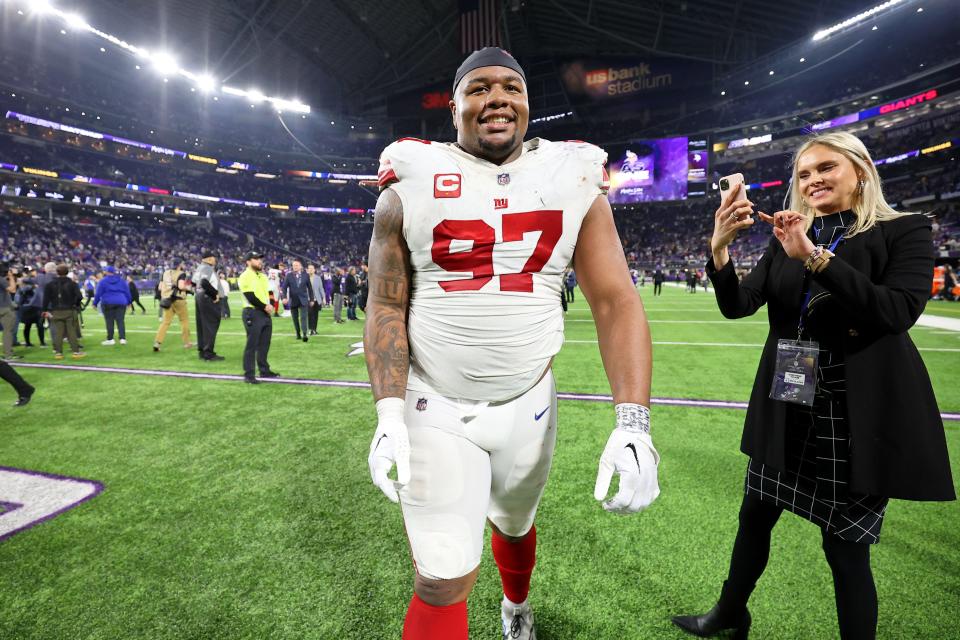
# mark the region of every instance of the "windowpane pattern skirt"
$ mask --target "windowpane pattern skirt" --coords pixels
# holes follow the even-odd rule
[[[744,490],[766,502],[797,514],[844,540],[872,544],[878,542],[888,498],[853,494],[848,491],[850,448],[850,436],[847,414],[845,368],[840,356],[821,347],[817,386],[813,407],[790,404],[787,408],[786,470],[782,472],[753,460],[749,461]]]

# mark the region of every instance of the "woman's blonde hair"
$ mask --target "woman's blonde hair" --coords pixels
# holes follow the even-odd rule
[[[799,147],[792,159],[792,180],[790,192],[790,209],[801,213],[807,217],[807,230],[812,225],[815,215],[815,209],[803,201],[799,183],[797,164],[800,157],[813,146],[820,145],[843,155],[853,163],[862,185],[855,193],[852,208],[857,220],[848,231],[846,235],[850,237],[870,229],[879,222],[910,214],[913,212],[897,212],[886,202],[882,191],[880,177],[869,153],[862,141],[854,135],[844,132],[836,132],[814,136]]]

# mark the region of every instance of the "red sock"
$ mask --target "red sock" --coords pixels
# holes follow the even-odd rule
[[[523,539],[516,543],[511,543],[494,531],[492,535],[492,545],[493,555],[501,576],[504,594],[512,603],[519,604],[527,599],[532,574],[536,559],[536,530],[533,526]]]
[[[447,606],[433,606],[426,603],[414,594],[409,606],[404,624],[402,640],[467,640],[468,636],[467,607],[466,601]]]

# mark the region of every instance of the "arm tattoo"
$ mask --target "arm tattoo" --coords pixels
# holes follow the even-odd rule
[[[411,275],[409,251],[402,235],[403,210],[399,197],[389,188],[381,194],[376,207],[374,227],[368,258],[369,277],[369,297],[364,337],[364,349],[371,386],[375,400],[387,397],[405,397],[409,362],[407,330],[407,315]]]

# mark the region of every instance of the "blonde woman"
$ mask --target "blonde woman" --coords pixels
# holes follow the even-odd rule
[[[693,635],[708,637],[733,629],[735,638],[746,638],[752,620],[746,604],[767,563],[772,530],[784,509],[810,521],[822,529],[822,546],[833,575],[841,639],[875,638],[878,609],[870,562],[870,545],[878,542],[888,500],[955,500],[942,420],[924,364],[907,332],[922,312],[929,295],[934,263],[931,224],[924,215],[895,212],[885,201],[876,169],[862,141],[845,132],[812,137],[799,148],[793,158],[790,210],[759,217],[773,226],[773,237],[755,269],[739,283],[727,249],[739,231],[755,223],[750,201],[727,198],[716,212],[708,269],[722,314],[728,318],[746,317],[768,304],[769,330],[747,411],[741,449],[750,459],[729,572],[715,607],[704,615],[674,617],[675,624]]]

